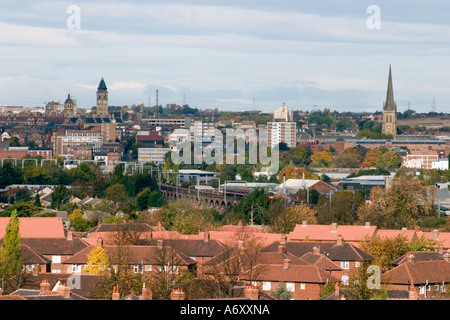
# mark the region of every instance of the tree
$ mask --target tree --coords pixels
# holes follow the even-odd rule
[[[329,151],[324,150],[324,151],[315,151],[311,157],[311,161],[312,161],[310,165],[312,167],[327,167],[332,163],[333,159],[333,157]]]
[[[360,165],[364,158],[364,151],[360,151],[356,149],[347,148],[334,158],[332,165],[332,167],[337,168],[358,168]]]
[[[291,300],[293,299],[293,295],[291,291],[287,290],[286,286],[285,286],[284,282],[280,282],[278,285],[276,290],[272,292],[271,293],[272,296],[279,300]]]
[[[147,187],[137,194],[135,198],[136,205],[139,210],[146,210],[148,207],[149,197],[151,190],[150,192],[150,188]]]
[[[338,191],[333,194],[331,198],[331,204],[329,198],[323,198],[317,210],[317,222],[320,224],[327,224],[336,223],[345,225],[354,224],[358,219],[358,214],[357,216],[359,206],[363,203],[364,200],[359,192],[347,191]]]
[[[316,216],[317,212],[308,205],[304,204],[300,204],[283,210],[280,214],[275,217],[272,226],[272,232],[277,233],[287,234],[293,230],[297,224],[302,223],[302,221],[307,221],[308,224],[316,224],[317,222]]]
[[[302,179],[304,174],[306,180],[307,179],[318,179],[318,176],[312,173],[304,168],[301,168],[293,166],[287,166],[278,172],[278,181],[283,182],[283,177],[284,175],[286,180],[291,179]]]
[[[361,164],[361,167],[374,167],[377,169],[384,170],[397,168],[401,165],[402,159],[400,155],[396,151],[388,149],[384,147],[375,148],[370,150],[366,153],[365,161]]]
[[[110,265],[109,261],[108,256],[104,248],[100,247],[94,247],[88,254],[88,259],[87,266],[82,270],[85,272],[89,274],[105,274],[107,271]]]
[[[434,246],[437,244],[437,240],[427,239],[423,236],[416,239],[409,240],[405,235],[400,234],[392,238],[378,236],[372,237],[366,237],[361,243],[361,249],[375,257],[371,263],[380,267],[381,271],[385,272],[392,268],[392,262],[411,251],[423,251],[434,250]]]
[[[40,195],[37,193],[34,200],[34,204],[36,207],[40,207],[42,206],[40,198]]]
[[[162,195],[158,190],[151,191],[148,197],[147,206],[150,207],[161,207],[165,205],[166,203],[163,196]]]
[[[42,211],[42,207],[38,207],[33,204],[34,203],[28,202],[19,202],[17,203],[13,203],[15,204],[9,206],[4,210],[0,212],[0,216],[5,217],[9,217],[14,212],[16,212],[17,216],[20,217],[29,217],[33,216],[41,211]]]
[[[54,209],[59,209],[61,205],[65,203],[70,199],[70,194],[71,196],[70,190],[64,185],[59,185],[57,186],[56,186],[52,194],[51,195],[52,199],[51,208]]]
[[[15,277],[20,275],[23,267],[21,251],[20,225],[20,221],[15,210],[11,214],[11,216],[8,223],[0,250],[0,276],[3,281],[8,281]],[[20,281],[17,281],[18,287],[20,286]]]
[[[434,187],[430,187],[423,184],[420,180],[415,177],[410,177],[400,176],[393,179],[390,188],[386,190],[379,187],[373,188],[370,194],[371,201],[364,204],[358,209],[359,222],[370,222],[379,228],[394,229],[400,229],[404,227],[413,228],[416,224],[419,216],[431,216],[435,214],[434,203]]]
[[[387,290],[380,285],[380,288],[371,288],[368,286],[368,282],[370,275],[367,271],[369,266],[369,262],[363,262],[359,268],[353,269],[350,273],[349,279],[349,283],[346,287],[346,299],[351,300],[387,300]]]
[[[7,162],[2,165],[0,172],[0,187],[3,188],[9,185],[14,184],[19,184],[23,183],[23,180],[22,171],[18,166],[14,166],[14,164],[10,162]]]
[[[224,243],[222,252],[217,255],[204,264],[204,274],[215,281],[219,288],[219,297],[224,298],[232,298],[236,292],[235,288],[245,274],[246,281],[255,281],[264,271],[264,267],[259,263],[261,255],[261,250],[262,246],[255,236],[243,233],[238,233],[235,237]]]
[[[127,191],[124,185],[120,183],[116,183],[108,187],[105,191],[105,198],[112,201],[116,207],[119,202],[125,201],[127,199],[128,195]]]

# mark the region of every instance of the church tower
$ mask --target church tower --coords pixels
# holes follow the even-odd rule
[[[68,96],[66,100],[65,100],[63,113],[64,117],[69,118],[74,117],[75,115],[75,104],[73,100],[71,98],[69,93]]]
[[[104,79],[102,78],[99,84],[97,91],[97,116],[102,117],[107,117],[108,115],[108,93],[106,85]]]
[[[383,106],[383,112],[382,133],[385,134],[392,135],[395,140],[397,136],[397,121],[396,117],[397,109],[396,105],[394,101],[393,88],[392,81],[391,66],[389,66],[389,72],[386,101]]]

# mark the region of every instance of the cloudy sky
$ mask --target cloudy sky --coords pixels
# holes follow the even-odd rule
[[[341,111],[380,110],[385,99],[389,63],[393,66],[394,96],[400,112],[410,108],[420,112],[430,112],[433,107],[440,112],[449,112],[450,95],[450,0],[400,0],[396,1],[336,0],[303,1],[299,0],[192,0],[114,1],[0,0],[0,105],[42,106],[49,101],[64,101],[68,93],[77,100],[79,107],[91,108],[95,103],[95,91],[102,76],[108,85],[110,105],[155,104],[158,89],[160,104],[175,103],[200,108],[218,108],[222,110],[253,110],[272,111],[283,103],[295,110],[331,109]],[[371,10],[371,5],[377,5],[379,12]]]

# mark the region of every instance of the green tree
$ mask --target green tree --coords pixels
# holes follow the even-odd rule
[[[148,207],[149,198],[150,192],[151,194],[150,188],[147,187],[137,194],[135,198],[136,205],[139,210],[146,210]]]
[[[38,194],[37,193],[34,200],[34,204],[36,207],[40,207],[42,206],[40,198],[40,195]]]
[[[23,266],[22,260],[21,249],[20,226],[20,222],[16,211],[13,211],[9,220],[4,237],[3,242],[0,249],[0,276],[3,281],[8,281],[15,277],[19,276],[21,274]],[[17,281],[18,287],[20,286],[20,281]]]
[[[359,192],[347,191],[337,191],[331,197],[331,204],[329,198],[325,197],[321,199],[317,212],[317,222],[320,224],[327,224],[336,223],[346,225],[353,224],[358,221],[358,208],[365,201]]]
[[[162,195],[158,190],[151,191],[148,197],[147,206],[150,207],[161,207],[165,205],[166,203],[163,196]]]
[[[61,205],[69,201],[70,197],[71,194],[69,189],[64,185],[57,185],[51,195],[52,200],[51,207],[53,209],[59,209]]]
[[[31,202],[19,202],[17,203],[13,203],[15,204],[9,206],[4,210],[0,212],[0,216],[5,217],[9,217],[14,212],[16,212],[17,216],[20,217],[31,217],[43,210],[42,209],[42,207],[38,207],[36,206]]]
[[[284,282],[280,282],[276,290],[272,292],[271,293],[272,296],[279,300],[291,300],[293,299],[293,295],[291,291],[287,290],[285,285]]]
[[[105,191],[105,198],[112,201],[116,207],[118,203],[121,202],[125,201],[128,197],[128,193],[124,185],[120,183],[116,183],[108,187]]]

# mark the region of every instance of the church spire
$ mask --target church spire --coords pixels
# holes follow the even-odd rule
[[[386,111],[396,111],[396,106],[394,100],[393,90],[392,79],[391,64],[389,67],[389,73],[387,90],[387,94],[385,103],[383,107],[383,110]]]

